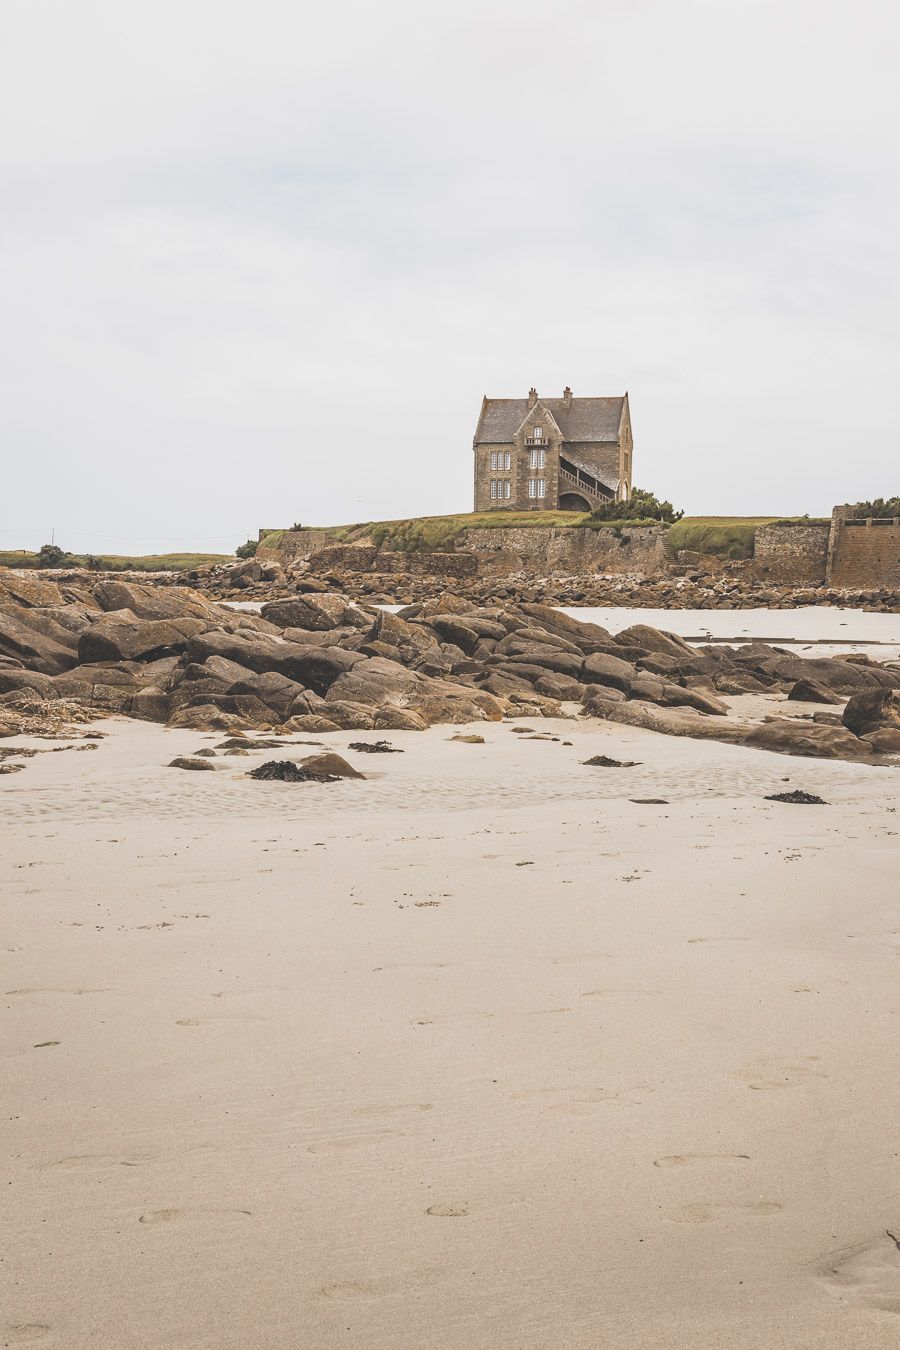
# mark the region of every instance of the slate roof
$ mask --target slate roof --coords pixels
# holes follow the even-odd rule
[[[566,442],[591,442],[614,443],[618,442],[619,426],[625,399],[621,397],[573,397],[567,409],[563,398],[540,398],[539,402],[553,415]],[[482,444],[507,444],[513,441],[516,433],[528,413],[528,398],[506,399],[485,399],[475,435],[475,442]]]

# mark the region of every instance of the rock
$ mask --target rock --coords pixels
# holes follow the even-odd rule
[[[859,739],[847,729],[790,719],[773,719],[754,728],[743,737],[742,743],[752,747],[803,756],[863,760],[872,756],[873,752],[871,745]]]
[[[692,647],[677,635],[655,629],[647,625],[635,624],[619,632],[614,639],[618,645],[641,647],[650,652],[692,659],[696,658],[696,652]]]
[[[448,738],[449,740],[468,744],[485,744],[484,737],[476,734],[462,735],[458,734]]]
[[[345,620],[349,607],[347,599],[343,596],[330,594],[309,594],[289,600],[280,600],[264,605],[261,612],[263,618],[281,628],[295,628],[322,631],[338,628]]]
[[[886,755],[900,754],[900,728],[891,727],[865,734],[862,738],[870,744],[876,753]]]
[[[843,725],[855,735],[860,736],[873,732],[891,729],[900,729],[900,693],[887,687],[857,694],[850,698],[844,710],[842,718]]]
[[[391,705],[388,705],[377,710],[374,721],[374,730],[410,730],[421,731],[427,729],[427,723],[418,713]]]
[[[350,701],[335,700],[327,702],[323,715],[336,724],[340,730],[373,730],[375,726],[375,710],[371,705]]]
[[[329,778],[343,778],[364,779],[364,775],[354,768],[340,756],[333,752],[324,752],[319,754],[307,757],[301,760],[301,765],[308,775],[316,777]]]
[[[550,671],[569,676],[574,679],[581,679],[583,659],[580,653],[576,654],[557,649],[543,642],[522,641],[517,636],[502,643],[498,649],[507,648],[503,653],[505,665],[513,669],[520,664],[538,667],[543,671]]]
[[[78,663],[126,660],[153,660],[186,650],[190,637],[204,630],[206,625],[202,619],[182,618],[171,620],[138,620],[128,609],[104,615],[83,632],[78,642]]]
[[[247,729],[247,723],[239,717],[225,712],[212,704],[201,704],[181,708],[171,714],[168,720],[168,725],[174,728],[187,728],[197,730],[230,731]]]
[[[144,585],[112,579],[98,582],[92,588],[93,598],[102,610],[107,612],[128,611],[137,619],[148,620],[176,619],[190,617],[203,619],[208,627],[222,621],[223,611],[191,588],[181,587],[177,590],[163,590],[156,586]]]
[[[326,702],[344,701],[382,705],[387,702],[400,702],[427,686],[427,678],[418,673],[407,669],[395,661],[377,657],[358,660],[350,671],[342,674],[331,685],[326,695]]]
[[[595,685],[587,688],[582,700],[582,704],[586,713],[601,717],[607,717],[606,710],[611,703],[625,703],[627,696],[622,690],[602,685]]]
[[[174,767],[179,769],[199,771],[208,770],[214,770],[215,766],[210,763],[208,759],[195,756],[178,756],[169,763],[168,767]]]
[[[383,754],[404,753],[401,749],[393,747],[387,740],[379,740],[375,742],[356,742],[350,743],[348,748],[360,752],[373,754],[374,753]]]
[[[634,668],[625,661],[613,656],[595,653],[586,657],[580,676],[581,682],[588,685],[604,685],[627,693],[635,676]]]
[[[319,734],[341,730],[336,721],[319,714],[301,714],[291,717],[285,724],[286,730],[290,732],[301,732]]]
[[[26,622],[31,611],[16,607],[0,613],[0,656],[7,656],[20,660],[32,670],[51,675],[69,670],[77,664],[77,656],[72,636],[59,626],[53,635],[40,631]]]
[[[842,702],[841,696],[815,680],[806,680],[800,679],[793,685],[788,695],[789,701],[800,701],[821,704],[837,704]]]
[[[612,767],[618,768],[639,766],[640,762],[630,761],[619,761],[602,754],[598,754],[582,762],[585,766]]]
[[[791,656],[776,656],[765,660],[761,664],[764,672],[786,682],[794,683],[799,680],[814,681],[836,694],[849,695],[868,689],[889,686],[894,682],[888,673],[880,668],[875,669],[832,658],[817,658],[809,659]]]
[[[8,597],[18,606],[44,608],[63,605],[64,598],[58,584],[26,572],[0,568],[0,607],[5,608],[4,596]]]
[[[163,723],[168,719],[170,712],[170,704],[168,696],[160,689],[151,686],[137,690],[131,694],[129,711],[130,715],[138,719]]]
[[[227,693],[233,695],[253,695],[282,719],[286,720],[297,698],[304,694],[303,687],[295,681],[277,672],[267,672],[260,674],[246,673],[227,688]]]
[[[571,677],[553,672],[545,674],[535,681],[534,687],[537,692],[560,701],[580,702],[586,688],[581,682]]]

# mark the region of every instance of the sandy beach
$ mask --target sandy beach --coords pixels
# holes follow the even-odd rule
[[[260,1350],[380,1347],[389,1350],[591,1347],[884,1350],[896,1344],[900,1303],[897,986],[900,771],[681,739],[585,719],[527,723],[547,739],[531,739],[505,723],[390,734],[401,755],[366,755],[344,749],[360,732],[326,736],[367,778],[327,785],[252,782],[245,771],[274,753],[216,759],[216,773],[181,773],[166,764],[222,737],[108,718],[96,751],[43,753],[0,782],[5,1154],[12,1162],[4,1209],[5,1260],[0,1343],[72,1350]],[[782,806],[763,797],[796,786],[823,796],[828,806]],[[640,763],[631,769],[585,767],[595,753]],[[471,731],[484,745],[451,740]]]

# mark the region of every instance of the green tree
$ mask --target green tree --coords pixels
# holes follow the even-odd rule
[[[655,520],[670,523],[680,520],[684,513],[683,510],[675,510],[670,501],[660,501],[652,492],[635,487],[628,502],[611,501],[594,511],[591,517],[592,521],[602,522],[624,520]]]
[[[254,556],[257,551],[259,541],[255,539],[249,539],[243,544],[236,548],[235,552],[237,557],[244,559],[248,559]]]

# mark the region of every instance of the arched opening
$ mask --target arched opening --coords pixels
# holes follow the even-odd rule
[[[580,495],[575,493],[563,493],[559,499],[559,509],[564,511],[581,512],[579,513],[590,512],[591,507],[588,501]]]

